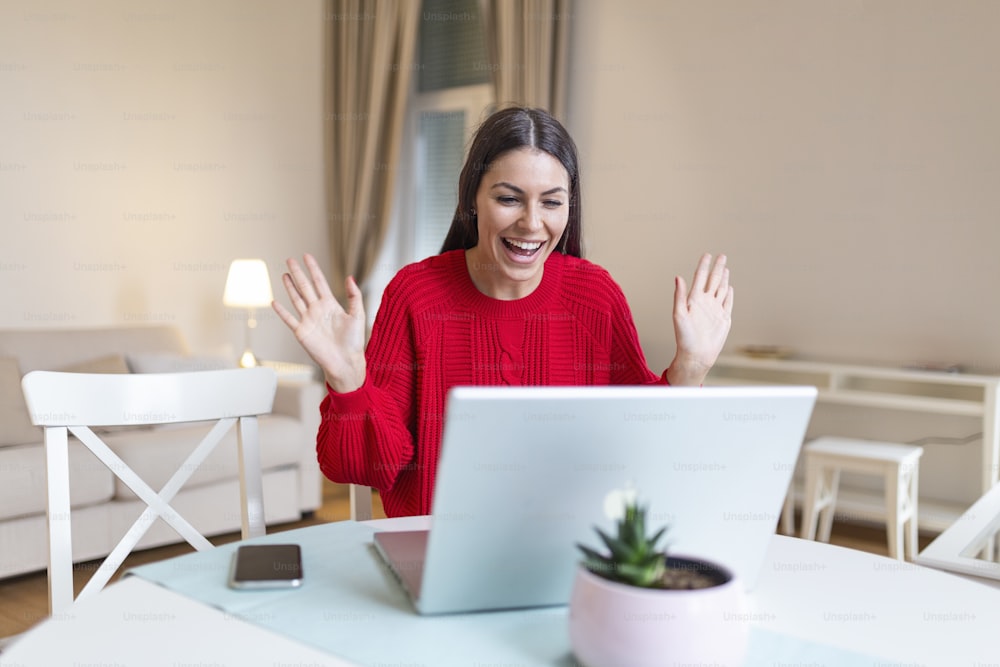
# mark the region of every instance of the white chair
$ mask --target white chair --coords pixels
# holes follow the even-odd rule
[[[211,543],[168,504],[234,424],[237,429],[243,539],[265,534],[261,463],[257,416],[271,412],[278,379],[273,369],[259,368],[160,374],[91,374],[36,371],[26,374],[21,383],[33,424],[44,427],[47,470],[49,545],[49,590],[51,614],[63,613],[74,603],[73,566],[69,487],[68,432],[74,435],[148,506],[90,578],[77,599],[90,596],[104,587],[157,517],[165,521],[199,551],[214,547]],[[217,422],[158,493],[142,480],[90,427],[135,426],[204,421]]]
[[[373,514],[372,491],[370,487],[356,484],[350,484],[349,488],[350,506],[350,519],[356,521],[365,521],[373,518]]]
[[[918,446],[834,437],[821,437],[806,444],[803,448],[806,475],[802,533],[804,539],[816,540],[818,523],[819,541],[829,542],[838,491],[840,472],[845,471],[879,476],[883,478],[886,509],[886,522],[889,556],[903,560],[907,551],[911,559],[917,555],[918,494],[919,460],[924,450]]]
[[[954,572],[968,576],[1000,581],[1000,556],[997,551],[1000,528],[1000,482],[995,484],[976,501],[966,511],[941,533],[914,559],[918,564]]]

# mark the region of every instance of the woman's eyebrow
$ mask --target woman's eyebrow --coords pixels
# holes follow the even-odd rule
[[[519,194],[524,194],[524,190],[508,182],[497,182],[490,188],[493,189],[500,187],[505,187]],[[567,193],[567,188],[560,186],[556,187],[541,193],[543,196],[553,194],[560,192]]]

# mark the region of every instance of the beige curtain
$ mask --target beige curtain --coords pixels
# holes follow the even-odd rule
[[[331,267],[328,274],[332,289],[342,296],[346,277],[352,274],[361,285],[372,268],[387,230],[406,107],[410,75],[414,68],[415,49],[421,2],[413,0],[327,0],[325,20],[326,39],[325,144],[327,176],[327,204]]]
[[[486,28],[486,38],[498,108],[514,104],[544,108],[557,118],[565,121],[566,88],[570,11],[570,0],[484,0],[484,16]]]

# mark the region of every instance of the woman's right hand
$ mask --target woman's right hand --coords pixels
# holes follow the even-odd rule
[[[304,262],[309,272],[309,277],[295,259],[287,259],[288,273],[282,274],[282,281],[297,315],[292,313],[276,301],[272,302],[273,309],[294,334],[307,353],[323,370],[326,381],[335,392],[344,393],[356,390],[363,385],[366,373],[364,352],[365,318],[362,293],[351,276],[346,281],[349,308],[345,310],[335,298],[321,269],[313,256],[305,253]]]

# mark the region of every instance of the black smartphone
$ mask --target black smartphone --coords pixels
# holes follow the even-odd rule
[[[233,557],[229,580],[230,587],[238,589],[261,589],[297,587],[301,585],[303,575],[300,546],[296,544],[268,544],[266,545],[245,545],[239,547]]]

